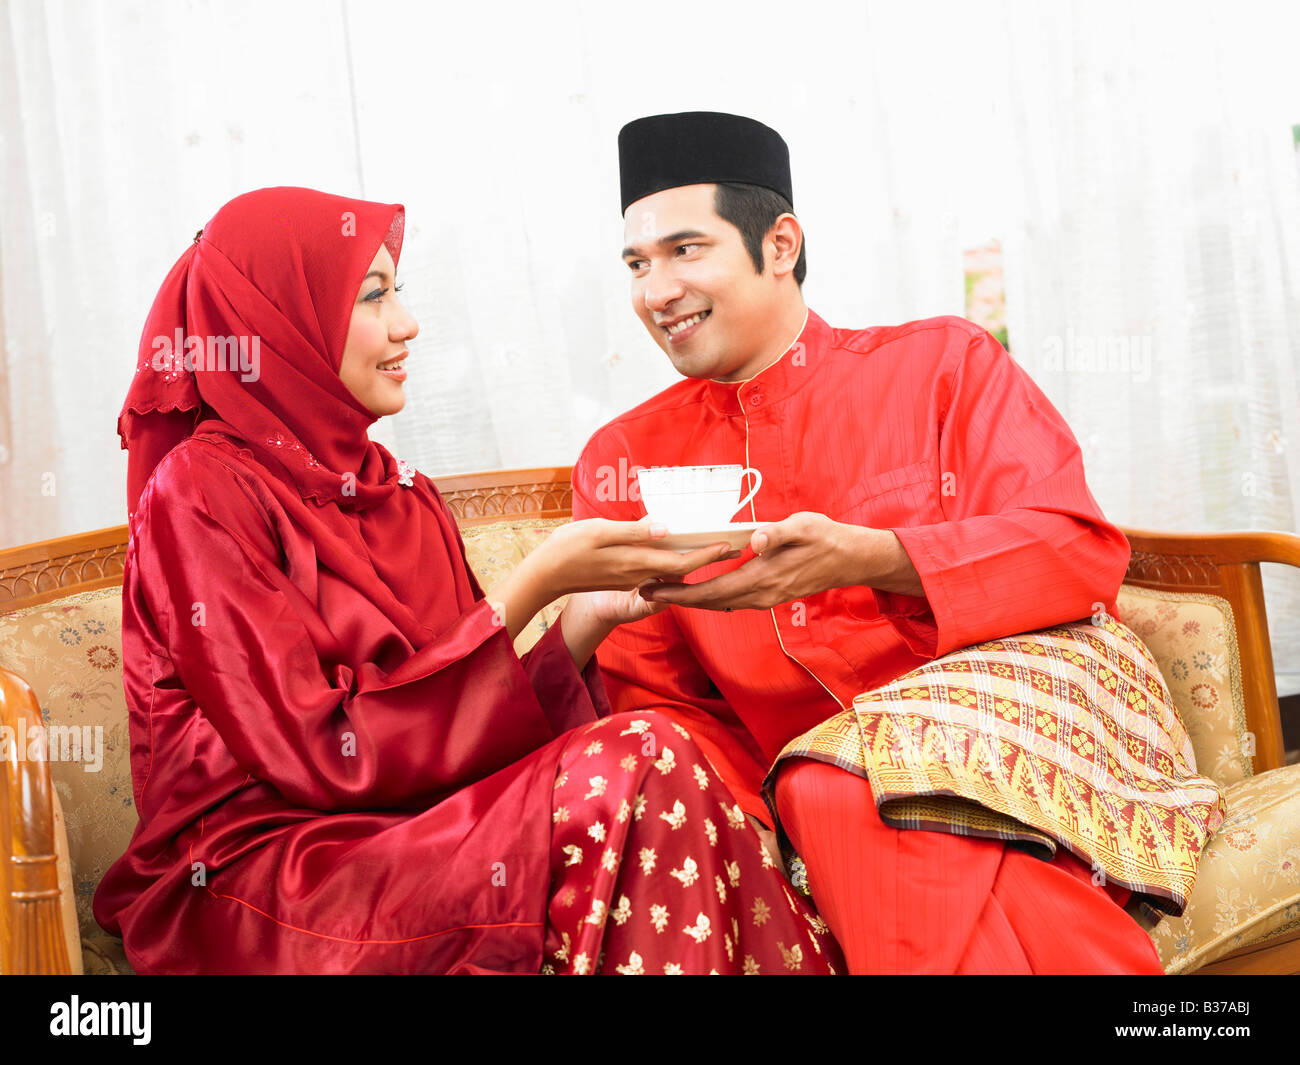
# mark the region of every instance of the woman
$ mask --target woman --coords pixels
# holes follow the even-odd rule
[[[418,329],[394,295],[404,209],[287,187],[241,195],[219,211],[169,273],[145,326],[139,367],[118,424],[130,461],[131,534],[123,587],[123,652],[138,825],[127,853],[106,872],[94,899],[98,923],[121,937],[138,972],[250,972],[827,971],[840,963],[820,921],[788,889],[704,758],[685,735],[654,713],[603,717],[609,710],[591,653],[608,630],[648,609],[634,589],[649,578],[679,576],[726,553],[713,546],[681,557],[651,547],[648,523],[579,522],[561,528],[520,566],[489,604],[468,567],[455,524],[432,483],[366,436],[371,423],[401,409],[406,345]],[[521,661],[511,642],[535,612],[558,594],[575,594],[559,621]]]

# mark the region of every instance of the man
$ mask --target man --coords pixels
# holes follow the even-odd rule
[[[615,710],[661,709],[688,728],[753,821],[773,827],[759,788],[775,757],[789,741],[849,706],[855,697],[956,648],[1114,610],[1130,553],[1126,539],[1102,515],[1086,486],[1077,442],[1046,398],[989,333],[958,317],[945,317],[856,331],[833,329],[803,304],[804,237],[792,210],[788,150],[778,133],[748,118],[699,112],[641,118],[620,132],[621,191],[633,309],[685,379],[611,422],[592,436],[573,472],[573,516],[636,520],[644,512],[634,488],[612,473],[639,466],[737,463],[759,469],[764,481],[745,518],[761,523],[741,557],[698,570],[691,584],[654,586],[642,594],[673,605],[610,636],[597,652]],[[813,894],[855,971],[1161,971],[1148,937],[1120,907],[1127,891],[1093,886],[1086,866],[1061,848],[1050,864],[992,839],[892,828],[880,822],[867,780],[825,764],[797,760],[778,775],[776,795],[784,829],[807,864]],[[1059,953],[1061,921],[1086,921],[1093,933],[1075,954]]]

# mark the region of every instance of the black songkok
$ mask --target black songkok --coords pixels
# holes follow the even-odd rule
[[[767,126],[747,117],[715,112],[690,112],[638,118],[624,126],[618,136],[622,213],[636,200],[666,189],[693,184],[740,183],[761,186],[777,192],[793,205],[788,146],[779,134]]]

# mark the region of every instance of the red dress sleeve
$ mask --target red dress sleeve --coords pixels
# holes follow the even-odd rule
[[[612,711],[597,658],[594,654],[582,670],[578,670],[563,637],[563,611],[558,619],[520,660],[552,728],[558,734],[609,715]]]
[[[557,734],[606,716],[611,712],[600,669],[594,654],[582,669],[578,669],[563,638],[563,612],[534,645],[519,658],[548,718]],[[450,528],[455,529],[460,561],[476,599],[485,599],[485,594],[469,562],[466,546],[459,532],[455,516],[434,483],[423,474],[417,474],[441,507]]]
[[[950,395],[938,429],[941,468],[947,480],[941,503],[948,520],[938,524],[893,528],[921,578],[924,598],[875,590],[878,607],[917,654],[933,658],[982,641],[1079,619],[1103,609],[1111,613],[1131,555],[1125,535],[1106,520],[1086,484],[1080,448],[1065,421],[1027,374],[989,333],[981,330],[945,369],[940,384]]]
[[[554,652],[559,630],[522,664],[488,602],[481,598],[398,667],[387,674],[371,663],[322,665],[333,657],[319,651],[338,645],[316,606],[281,568],[283,527],[278,525],[254,487],[212,454],[190,447],[170,455],[142,498],[130,550],[131,576],[124,602],[124,625],[143,629],[153,661],[153,684],[183,687],[242,768],[298,805],[324,811],[426,806],[458,788],[486,777],[552,740],[571,716],[597,716],[588,687],[568,656]],[[540,700],[576,698],[580,707],[546,708]],[[140,795],[147,804],[147,774]]]

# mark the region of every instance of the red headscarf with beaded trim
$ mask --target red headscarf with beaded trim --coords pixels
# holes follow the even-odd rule
[[[128,449],[128,496],[133,536],[154,470],[174,448],[191,437],[219,442],[262,478],[289,522],[310,537],[317,563],[354,587],[399,630],[411,649],[422,647],[484,594],[468,567],[455,523],[432,482],[367,437],[367,430],[378,418],[356,398],[338,376],[357,294],[381,243],[398,262],[405,218],[403,206],[354,200],[297,187],[259,189],[232,200],[217,213],[169,272],[146,320],[136,375],[117,423],[123,446]]]
[[[399,475],[396,460],[366,435],[376,416],[356,399],[338,376],[356,290],[381,243],[387,246],[396,265],[401,252],[404,207],[345,198],[303,188],[279,187],[257,190],[235,198],[219,210],[169,272],[153,304],[142,335],[136,373],[117,423],[123,447],[129,450],[128,509],[133,513],[144,486],[162,457],[202,424],[238,438],[258,459],[295,486],[306,500],[337,503],[346,509],[366,509],[391,496]]]

